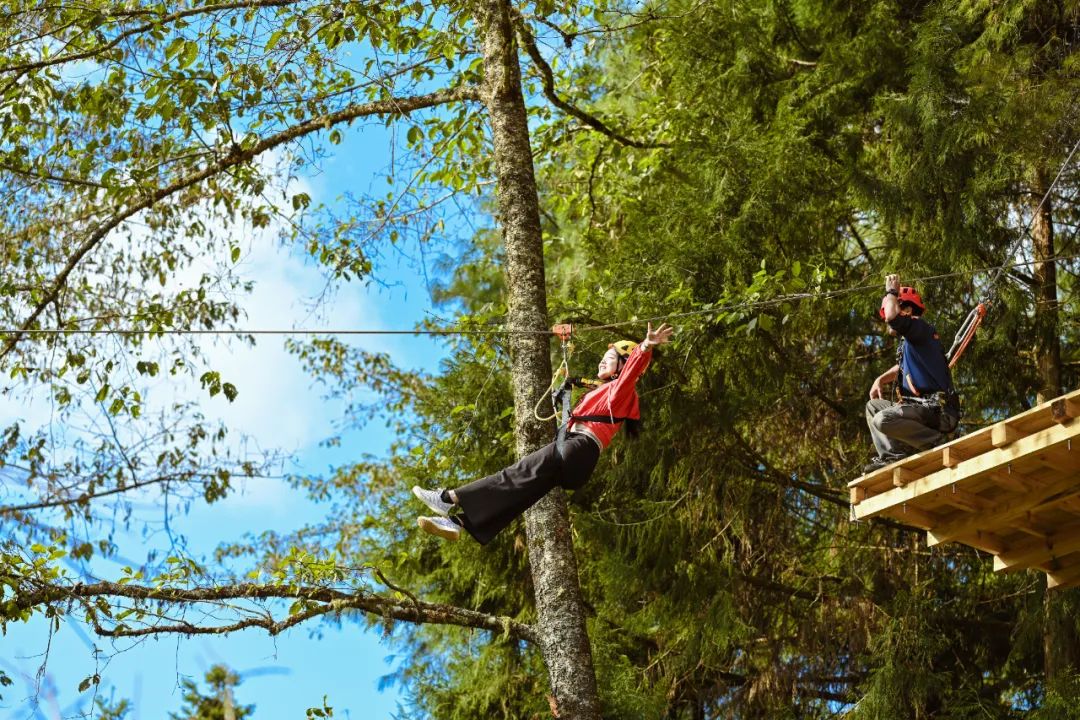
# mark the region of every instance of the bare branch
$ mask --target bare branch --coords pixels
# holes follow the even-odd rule
[[[159,17],[157,21],[147,23],[120,33],[110,41],[100,46],[83,51],[69,54],[61,54],[54,57],[38,61],[0,67],[0,74],[16,73],[18,78],[28,72],[52,66],[89,59],[114,48],[129,37],[190,16],[208,14],[221,11],[262,7],[284,7],[295,4],[300,0],[241,0],[236,2],[190,8]],[[14,84],[14,80],[4,89],[5,93]]]
[[[45,605],[94,598],[120,598],[178,605],[219,602],[225,600],[302,600],[319,604],[291,617],[276,621],[269,617],[254,617],[219,626],[200,626],[184,622],[143,628],[128,628],[122,625],[111,628],[95,627],[97,634],[113,637],[127,637],[174,633],[187,634],[222,634],[249,627],[261,627],[273,636],[309,618],[345,610],[358,610],[385,618],[423,624],[449,625],[487,630],[530,642],[537,643],[537,632],[533,626],[505,616],[498,616],[449,605],[418,601],[414,598],[398,600],[360,591],[350,592],[319,586],[239,584],[203,588],[157,587],[101,581],[88,584],[50,585],[16,593],[11,608],[15,613]]]
[[[63,498],[59,497],[20,505],[0,506],[0,516],[15,515],[28,511],[61,507],[71,505],[84,505],[93,500],[122,493],[132,492],[151,486],[173,482],[197,482],[201,480],[212,480],[217,477],[214,473],[180,472],[160,476],[96,492],[81,492],[76,496]],[[270,478],[271,476],[263,475],[230,473],[229,479],[239,479]]]
[[[591,128],[602,134],[615,140],[624,145],[641,149],[650,149],[670,147],[670,142],[646,142],[631,139],[614,130],[602,121],[562,99],[555,91],[554,75],[550,66],[542,56],[531,33],[521,15],[515,11],[514,17],[519,39],[541,76],[544,94],[551,103],[569,115],[576,118]]]

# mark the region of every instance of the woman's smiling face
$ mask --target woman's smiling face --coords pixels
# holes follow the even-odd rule
[[[609,379],[617,372],[618,366],[618,352],[613,348],[609,348],[600,361],[598,367],[597,377],[601,380],[605,380]]]

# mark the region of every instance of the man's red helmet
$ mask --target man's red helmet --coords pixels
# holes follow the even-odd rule
[[[918,315],[922,315],[925,311],[925,305],[921,297],[913,287],[904,286],[900,288],[898,295],[898,301],[902,304],[906,302],[914,306],[915,309],[913,314]],[[879,310],[879,315],[884,321],[885,315],[884,303]]]

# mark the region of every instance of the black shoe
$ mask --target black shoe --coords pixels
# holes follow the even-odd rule
[[[907,457],[906,455],[896,454],[891,454],[883,456],[879,455],[874,457],[870,462],[863,467],[863,474],[869,474]]]

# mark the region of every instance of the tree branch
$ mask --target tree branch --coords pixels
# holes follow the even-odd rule
[[[149,22],[122,32],[107,43],[91,49],[75,53],[58,55],[48,59],[8,66],[0,68],[0,74],[17,73],[17,78],[31,71],[66,63],[89,59],[114,48],[127,38],[194,15],[202,15],[226,10],[247,9],[266,7],[282,7],[297,4],[300,0],[238,0],[240,1],[190,8],[159,17],[157,21]],[[13,81],[3,89],[5,93],[12,85]]]
[[[213,473],[191,471],[174,473],[156,477],[122,486],[115,487],[97,492],[83,492],[73,497],[51,499],[17,505],[0,506],[0,516],[11,515],[16,515],[22,512],[88,503],[93,500],[117,494],[143,489],[149,486],[172,482],[195,482],[213,480],[218,476]],[[245,479],[264,478],[269,477],[264,475],[230,473],[229,479]]]
[[[40,315],[58,295],[72,272],[82,259],[114,229],[127,219],[165,198],[233,167],[249,162],[261,153],[314,132],[364,116],[401,114],[449,103],[479,99],[479,92],[470,86],[440,90],[426,95],[401,98],[390,98],[347,107],[335,112],[307,120],[264,139],[245,150],[235,145],[229,154],[201,170],[179,179],[166,187],[160,188],[125,208],[117,210],[113,216],[99,223],[71,257],[16,332],[10,334],[0,351],[0,359],[5,358],[25,336]]]
[[[230,624],[215,626],[201,626],[185,622],[141,628],[129,628],[121,624],[112,628],[102,627],[95,622],[95,632],[106,637],[132,637],[173,633],[186,634],[222,634],[249,627],[260,627],[275,635],[306,620],[322,615],[353,609],[387,618],[422,624],[450,625],[487,630],[534,643],[538,636],[534,626],[503,616],[498,616],[449,605],[424,602],[415,599],[397,600],[361,591],[351,592],[316,586],[241,584],[201,588],[157,587],[102,581],[90,584],[50,585],[16,593],[11,608],[16,613],[43,605],[84,599],[115,598],[173,604],[211,603],[226,600],[302,600],[321,604],[284,619],[275,621],[271,616],[247,618]]]
[[[669,142],[645,142],[631,139],[612,129],[602,121],[562,99],[555,91],[554,75],[550,66],[541,55],[532,35],[520,13],[514,11],[514,22],[519,39],[541,76],[544,94],[551,103],[569,115],[576,118],[592,129],[627,146],[642,149],[650,149],[671,147]]]

